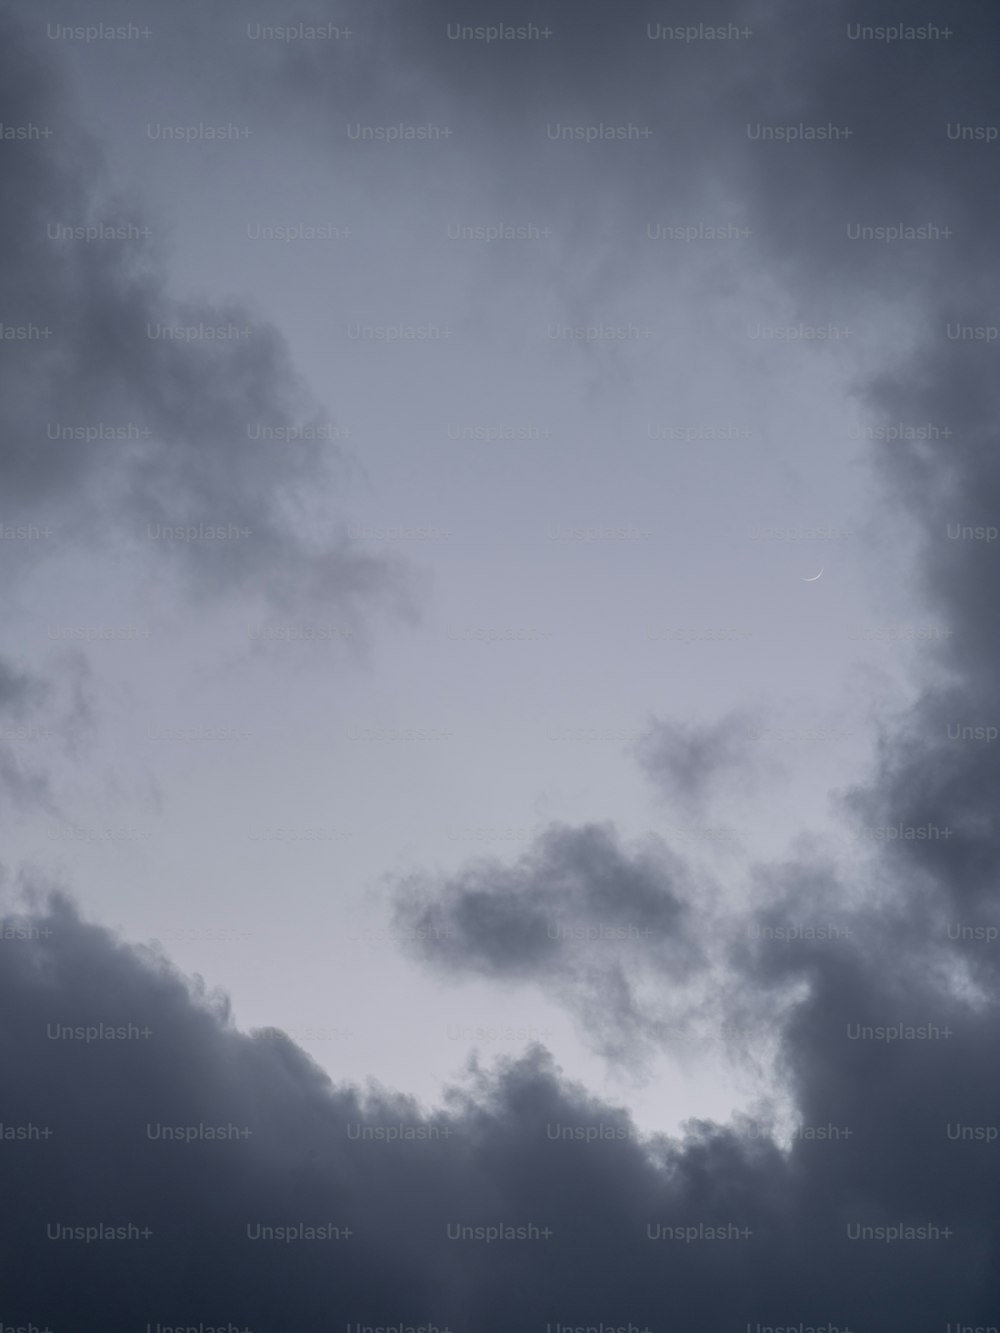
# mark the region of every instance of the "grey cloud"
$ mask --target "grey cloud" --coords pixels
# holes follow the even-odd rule
[[[30,708],[43,700],[48,693],[49,687],[45,681],[31,672],[16,666],[6,658],[0,658],[0,713],[8,713],[15,717],[23,717]]]
[[[622,849],[612,827],[593,825],[576,829],[557,825],[546,831],[512,869],[491,861],[477,862],[443,885],[418,874],[393,885],[393,923],[401,941],[420,957],[452,975],[480,975],[506,981],[532,981],[569,1004],[591,1039],[609,1058],[632,1060],[646,1052],[651,1036],[664,1035],[679,1020],[662,1018],[663,997],[653,1002],[640,984],[651,976],[680,989],[706,966],[693,908],[695,885],[687,866],[668,849],[653,842],[633,854]],[[709,885],[698,884],[699,911],[708,909]]]
[[[748,714],[731,714],[713,723],[704,724],[652,718],[636,747],[638,759],[643,770],[670,800],[690,809],[700,809],[717,791],[741,782],[753,771],[754,749]]]
[[[649,92],[657,114],[684,109],[665,125],[681,191],[691,186],[683,145],[693,140],[754,234],[749,249],[782,284],[800,315],[873,318],[882,326],[895,307],[908,318],[855,378],[856,401],[870,421],[936,422],[953,433],[939,442],[887,445],[872,463],[891,513],[911,520],[921,547],[916,573],[926,600],[953,633],[930,661],[925,695],[902,729],[886,731],[872,779],[850,795],[843,809],[872,834],[889,827],[950,829],[951,837],[903,838],[881,848],[880,857],[912,894],[925,891],[929,880],[943,908],[982,915],[988,908],[997,848],[995,743],[948,741],[948,724],[995,727],[1000,709],[995,685],[998,632],[994,544],[985,540],[950,540],[947,524],[989,527],[1000,509],[992,345],[949,340],[944,330],[950,322],[985,328],[995,325],[997,296],[988,144],[949,142],[946,124],[990,124],[993,110],[990,56],[998,16],[981,6],[964,5],[933,21],[954,27],[950,40],[908,43],[905,50],[847,38],[847,25],[896,21],[849,2],[805,23],[797,6],[766,5],[751,21],[756,36],[735,61],[718,45],[672,46],[661,72],[683,70],[680,82],[652,78],[650,64],[635,66],[635,85]],[[619,58],[628,25],[587,26],[559,11],[580,48],[547,79],[531,73],[535,57],[522,42],[494,55],[495,77],[453,95],[483,118],[494,109],[501,77],[515,67],[529,75],[527,106],[554,89],[572,103]],[[722,726],[702,732],[663,722],[647,740],[645,765],[675,798],[697,795],[702,774],[727,775],[736,741]],[[670,192],[663,174],[639,172],[624,153],[618,159],[625,183],[617,195],[622,221],[633,222]],[[874,225],[933,223],[953,229],[950,240],[895,246],[851,242],[845,228],[851,222]],[[746,124],[843,124],[854,134],[846,143],[752,143]],[[488,50],[446,63],[446,47],[427,40],[423,49],[448,88],[492,58]],[[520,124],[505,121],[495,130],[499,162],[513,143],[534,161]],[[567,208],[576,206],[566,178],[559,181]],[[599,170],[616,171],[602,156]]]
[[[47,666],[47,675],[0,657],[0,792],[6,802],[21,810],[42,809],[51,814],[58,813],[58,803],[53,792],[50,762],[38,756],[59,753],[75,754],[83,738],[91,732],[95,722],[91,673],[85,659],[76,652],[60,654]]]
[[[453,1321],[456,1330],[602,1320],[710,1328],[799,1322],[894,1330],[996,1322],[997,1166],[991,1144],[948,1141],[947,1124],[991,1125],[996,1103],[996,972],[987,943],[948,940],[948,920],[987,921],[997,846],[996,741],[948,741],[948,721],[997,726],[995,568],[991,544],[948,540],[946,522],[990,522],[998,500],[992,355],[942,338],[944,320],[991,324],[995,286],[987,263],[993,185],[981,162],[934,137],[947,119],[988,118],[995,16],[970,6],[952,12],[964,31],[952,49],[916,50],[894,63],[886,51],[832,43],[838,20],[873,17],[845,4],[808,26],[790,6],[774,7],[773,41],[725,77],[727,118],[700,118],[720,92],[700,54],[674,94],[689,118],[675,129],[679,160],[696,146],[730,184],[760,236],[756,243],[803,310],[855,308],[876,275],[926,321],[913,347],[889,348],[857,390],[868,410],[906,419],[942,416],[962,438],[925,450],[895,449],[880,468],[887,496],[919,526],[923,591],[955,633],[929,669],[926,694],[902,727],[886,729],[873,779],[848,798],[849,812],[872,827],[954,823],[957,837],[880,843],[861,889],[804,856],[763,868],[751,924],[816,921],[845,895],[848,939],[742,941],[725,922],[724,1015],[752,1039],[772,1019],[783,1083],[804,1125],[847,1127],[845,1142],[796,1141],[788,1156],[729,1127],[694,1125],[687,1143],[550,1143],[548,1123],[624,1126],[623,1116],[566,1084],[541,1053],[500,1068],[451,1100],[455,1139],[416,1144],[404,1167],[381,1146],[346,1143],[344,1121],[400,1115],[399,1102],[333,1088],[291,1044],[241,1037],[223,1000],[191,993],[164,961],[123,947],[59,902],[37,917],[51,937],[0,940],[0,1050],[12,1079],[3,1122],[52,1124],[52,1141],[1,1145],[12,1171],[4,1241],[18,1291],[6,1319],[130,1327],[172,1316],[182,1290],[187,1320],[215,1308],[262,1330],[329,1319]],[[515,868],[478,864],[440,885],[418,876],[402,885],[397,926],[426,933],[418,951],[445,972],[540,984],[568,1004],[610,1054],[667,1038],[634,984],[636,957],[664,987],[704,979],[714,910],[694,910],[699,888],[675,859],[623,853],[607,828],[554,829]],[[850,206],[879,223],[910,218],[935,192],[964,236],[932,266],[905,262],[889,273],[874,251],[848,250],[836,233]],[[358,1236],[320,1265],[291,1245],[276,1260],[239,1240],[245,1221],[341,1220]],[[858,140],[801,155],[788,144],[735,146],[747,117],[852,122]],[[150,1220],[157,1243],[119,1255],[44,1241],[45,1220]],[[554,106],[575,115],[606,43],[580,10],[558,12],[581,45],[552,77]],[[542,1250],[445,1241],[447,1220],[549,1224],[556,1235]],[[246,1143],[177,1145],[144,1142],[143,1123],[210,1120],[251,1124]],[[549,925],[648,924],[654,942],[601,955],[548,932]],[[126,1045],[46,1041],[45,1023],[147,1022],[157,1039]],[[752,1239],[662,1247],[643,1237],[646,1222],[748,1226]],[[849,1241],[849,1223],[947,1226],[948,1238],[892,1244]],[[849,1026],[899,1023],[949,1030],[928,1040],[850,1039]],[[489,111],[502,101],[501,78],[473,83],[471,60],[465,97]],[[663,180],[637,186],[623,206],[663,198]],[[705,771],[696,747],[668,778]],[[220,478],[209,468],[199,482],[216,495]],[[612,180],[624,180],[635,163],[622,157]],[[167,383],[185,382],[182,370],[167,362]]]
[[[16,749],[5,743],[0,743],[0,791],[7,802],[22,809],[44,809],[54,813],[56,808],[47,775],[21,758]]]
[[[3,1143],[9,1206],[0,1225],[15,1285],[8,1298],[9,1318],[71,1329],[101,1321],[112,1328],[210,1317],[263,1331],[335,1318],[364,1323],[430,1323],[462,1329],[595,1321],[598,1312],[653,1328],[788,1321],[897,1329],[982,1319],[1000,1294],[981,1250],[995,1242],[996,1169],[983,1145],[949,1143],[944,1124],[989,1113],[991,1020],[914,983],[893,1019],[926,1018],[953,1024],[952,1041],[900,1043],[893,1049],[843,1039],[844,1023],[885,1017],[893,994],[876,971],[830,957],[824,979],[787,1028],[786,1047],[804,1122],[851,1128],[846,1142],[797,1141],[786,1156],[740,1121],[728,1126],[692,1121],[686,1139],[637,1140],[627,1116],[567,1082],[542,1050],[471,1073],[449,1096],[447,1112],[428,1117],[403,1097],[333,1085],[291,1042],[241,1034],[226,998],[178,975],[157,949],[130,947],[82,920],[68,900],[54,895],[43,908],[11,910],[3,920],[0,1043],[5,1063],[21,1071],[5,1095],[3,1126],[49,1128],[49,1137]],[[952,1241],[882,1244],[846,1240],[846,1226],[935,1223],[952,1228]],[[352,1237],[336,1241],[252,1242],[246,1228],[258,1225],[349,1225]],[[46,1226],[99,1224],[149,1226],[147,1240],[93,1242],[47,1239]],[[448,1226],[529,1225],[552,1230],[548,1239],[486,1243],[448,1239]],[[150,1137],[148,1126],[250,1129],[231,1141],[168,1142]],[[701,1225],[750,1230],[728,1241],[664,1241],[658,1228]],[[50,1034],[71,1028],[134,1025],[138,1038],[88,1041]],[[362,1130],[403,1124],[426,1132],[414,1142],[360,1141]],[[671,1273],[668,1308],[663,1305],[664,1265]]]
[[[340,512],[348,459],[333,442],[305,438],[285,445],[249,436],[259,426],[316,426],[324,414],[304,393],[279,332],[236,302],[218,304],[178,299],[170,291],[159,243],[143,239],[140,211],[115,199],[100,153],[73,124],[73,102],[22,27],[9,14],[4,18],[2,124],[50,132],[48,137],[3,144],[9,190],[0,222],[0,314],[5,324],[36,330],[30,338],[5,342],[2,382],[4,449],[0,465],[0,483],[26,519],[52,523],[57,554],[71,541],[130,552],[132,558],[177,569],[195,594],[240,591],[299,612],[333,605],[356,617],[379,603],[397,613],[414,613],[405,562],[373,554],[346,538]],[[52,240],[48,226],[132,226],[141,233],[123,241]],[[126,439],[48,439],[49,428],[85,429],[93,426],[133,431]],[[225,539],[159,539],[164,528],[239,533]],[[172,338],[163,329],[226,329],[226,336]]]

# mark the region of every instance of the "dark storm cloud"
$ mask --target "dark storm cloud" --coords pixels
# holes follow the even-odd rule
[[[177,300],[169,291],[160,246],[138,211],[113,196],[98,152],[74,125],[74,109],[57,72],[9,13],[3,17],[0,123],[25,137],[0,139],[6,185],[0,224],[0,322],[23,333],[3,340],[0,393],[4,445],[0,458],[0,487],[21,518],[52,525],[33,541],[6,541],[4,546],[65,554],[69,541],[121,550],[185,570],[195,591],[250,590],[293,612],[334,605],[354,614],[371,600],[408,606],[403,562],[369,554],[347,538],[335,502],[343,490],[347,460],[324,435],[281,443],[259,437],[262,427],[329,427],[300,384],[280,334],[239,305]],[[125,228],[124,236],[63,239],[59,227]]]
[[[552,1],[517,0],[501,15],[485,9],[477,13],[442,2],[377,11],[362,5],[325,4],[319,7],[328,20],[350,21],[354,34],[351,43],[301,43],[268,58],[273,73],[283,80],[285,98],[308,99],[352,118],[375,111],[406,118],[452,107],[461,114],[459,152],[464,138],[489,139],[494,149],[518,143],[529,157],[546,140],[546,121],[600,120],[602,113],[645,116],[662,108],[684,106],[707,118],[722,86],[746,81],[747,43],[717,43],[710,57],[701,48],[647,40],[648,23],[690,23],[675,5],[668,14],[662,5],[644,3],[622,14],[601,5],[570,6]],[[729,0],[713,12],[712,24],[763,22],[766,31],[775,7],[767,3],[736,4]],[[691,127],[665,122],[672,140],[685,139]],[[707,60],[712,60],[717,76],[712,87],[703,86]],[[499,24],[507,35],[486,39],[483,33]],[[357,53],[376,56],[367,67]],[[406,70],[405,79],[394,78],[401,68]],[[613,168],[610,155],[601,164]],[[341,126],[326,123],[335,134]],[[330,79],[332,69],[343,77]]]
[[[850,935],[767,936],[725,927],[727,1023],[773,1014],[779,1069],[802,1127],[788,1157],[736,1126],[694,1125],[687,1143],[613,1141],[627,1121],[565,1082],[541,1053],[477,1078],[436,1124],[453,1136],[419,1143],[352,1142],[346,1123],[398,1121],[403,1103],[333,1087],[290,1043],[239,1035],[223,999],[191,992],[159,957],[124,948],[60,902],[33,917],[35,937],[0,939],[0,1058],[6,1071],[2,1123],[51,1127],[50,1138],[0,1140],[6,1174],[3,1253],[17,1282],[3,1319],[64,1329],[217,1321],[267,1330],[340,1321],[430,1323],[463,1331],[629,1322],[655,1330],[833,1324],[856,1332],[996,1325],[999,1301],[995,935],[953,935],[948,925],[985,930],[997,851],[997,580],[994,540],[948,536],[947,523],[1000,527],[993,350],[947,339],[947,320],[984,328],[996,323],[996,284],[983,258],[994,229],[989,145],[948,143],[944,122],[989,122],[988,89],[997,19],[970,6],[948,11],[955,43],[895,50],[835,43],[841,21],[880,21],[850,5],[811,15],[776,7],[769,46],[740,66],[741,116],[679,126],[677,141],[700,145],[734,184],[759,233],[759,253],[780,268],[803,308],[861,301],[867,285],[905,300],[924,322],[904,349],[890,347],[859,388],[869,409],[894,420],[942,420],[957,436],[888,453],[881,468],[887,495],[919,526],[922,588],[954,632],[937,660],[942,674],[902,725],[887,724],[873,780],[848,803],[879,849],[871,864],[839,873],[804,857],[755,871],[760,893],[744,926],[822,926],[842,887],[847,902],[834,921]],[[421,952],[446,970],[549,985],[610,1044],[609,1022],[623,1020],[624,1040],[662,1032],[633,989],[624,946],[549,936],[548,926],[634,925],[664,932],[638,947],[666,988],[700,966],[716,915],[694,913],[689,876],[678,863],[624,855],[608,829],[554,830],[515,868],[478,864],[438,887],[419,877],[404,885],[397,924],[425,933]],[[962,234],[927,261],[849,247],[836,230],[847,221],[894,223],[933,203]],[[746,118],[850,123],[856,137],[844,144],[751,143],[743,133]],[[350,1240],[267,1246],[246,1240],[246,1224],[349,1224]],[[148,1242],[46,1241],[46,1223],[150,1225]],[[147,1124],[237,1124],[254,1132],[234,1142],[160,1143],[145,1137]],[[447,1240],[447,1223],[549,1226],[551,1239],[487,1244]],[[579,112],[595,67],[578,49],[551,77],[563,119]],[[50,1040],[47,1025],[148,1024],[149,1037],[126,1041]],[[646,1226],[735,1226],[733,1240],[652,1241]],[[936,1239],[852,1240],[851,1226],[940,1227]],[[595,14],[560,6],[551,16],[597,52],[601,36],[580,36]],[[462,78],[487,111],[502,100],[501,83]],[[551,1140],[549,1126],[610,1129],[592,1142]],[[955,836],[907,838],[904,830],[934,824]],[[707,106],[719,89],[707,83],[693,109]],[[167,356],[168,383],[185,379]]]
[[[753,904],[741,923],[726,922],[726,966],[721,977],[730,1027],[757,1038],[766,1019],[780,1035],[778,1066],[803,1127],[841,1127],[846,1139],[797,1140],[788,1167],[762,1162],[755,1184],[789,1223],[783,1291],[787,1310],[822,1291],[834,1265],[845,1290],[860,1291],[881,1268],[880,1305],[818,1313],[807,1322],[859,1320],[853,1327],[937,1327],[996,1322],[997,1290],[985,1267],[996,1250],[995,1159],[964,1150],[996,1139],[994,1065],[989,1052],[997,1012],[995,870],[1000,850],[1000,714],[997,546],[1000,508],[995,357],[1000,292],[995,277],[995,151],[983,139],[951,142],[946,127],[994,125],[996,14],[967,5],[937,17],[951,38],[894,48],[845,38],[847,23],[879,24],[899,18],[846,4],[803,19],[775,7],[766,79],[724,97],[704,142],[722,151],[711,156],[755,232],[754,249],[803,313],[884,318],[893,301],[907,318],[855,383],[859,404],[871,423],[935,423],[929,440],[873,445],[873,466],[891,512],[909,517],[918,537],[920,590],[952,634],[927,662],[924,696],[904,719],[887,719],[871,778],[843,801],[855,835],[873,854],[847,871],[802,854],[779,866],[755,867]],[[918,1250],[887,1246],[877,1255],[824,1230],[824,1216],[870,1220],[884,1207],[900,1219],[952,1218],[952,1236],[922,1253],[949,1267],[956,1314],[946,1315],[939,1292],[912,1300]],[[690,1144],[674,1179],[696,1175],[707,1198],[740,1178],[741,1162],[721,1164],[730,1140],[709,1126],[705,1152]],[[745,123],[832,123],[853,130],[844,144],[752,142]],[[474,900],[454,897],[460,877],[424,900],[425,919],[442,925],[468,919]],[[475,890],[515,938],[518,899],[501,873]],[[848,227],[927,226],[924,239],[852,240]],[[696,745],[659,765],[675,795],[700,758]],[[895,1040],[848,1035],[896,1023],[921,1035]],[[756,1261],[744,1290],[766,1288],[768,1273]],[[648,195],[639,181],[627,191],[623,214]],[[981,1314],[959,1318],[960,1304]]]
[[[952,38],[889,49],[875,41],[828,47],[808,61],[818,100],[850,84],[854,104],[849,116],[857,131],[850,154],[812,154],[811,189],[795,188],[793,158],[760,152],[766,173],[745,176],[766,245],[785,251],[782,262],[793,292],[806,293],[837,283],[857,306],[869,282],[875,295],[897,300],[907,319],[856,385],[860,405],[869,423],[910,426],[913,437],[872,444],[872,465],[886,506],[909,521],[918,547],[913,573],[922,600],[946,633],[932,650],[925,693],[901,723],[887,720],[871,781],[851,792],[843,807],[857,828],[884,842],[883,864],[911,898],[922,897],[936,908],[934,929],[990,929],[995,921],[995,867],[1000,849],[1000,767],[995,734],[1000,714],[997,534],[1000,529],[1000,402],[995,371],[1000,305],[996,268],[996,99],[990,56],[1000,34],[1000,15],[990,6],[962,5],[942,13],[936,22],[953,30]],[[929,239],[875,243],[847,240],[847,223],[937,227]],[[886,20],[851,5],[844,21],[872,24]],[[975,969],[994,966],[980,949]]]
[[[1000,1295],[995,1265],[997,1165],[990,1143],[948,1139],[948,1123],[985,1124],[995,1108],[992,1021],[911,978],[902,997],[858,954],[830,951],[812,997],[798,1009],[785,1037],[805,1126],[786,1156],[756,1122],[691,1123],[687,1139],[639,1141],[627,1116],[566,1081],[541,1049],[486,1071],[473,1066],[443,1113],[427,1118],[406,1098],[334,1085],[287,1039],[238,1032],[226,997],[179,977],[156,948],[132,949],[80,918],[67,899],[8,913],[0,930],[0,1058],[19,1076],[4,1083],[2,1151],[7,1205],[0,1221],[7,1270],[16,1276],[5,1297],[5,1320],[63,1330],[233,1323],[256,1330],[398,1323],[464,1330],[600,1323],[663,1329],[799,1323],[865,1330],[987,1323]],[[847,1023],[919,1020],[950,1027],[949,1038],[886,1044],[846,1037]],[[848,1227],[931,1224],[952,1232],[935,1240],[849,1240]],[[328,1225],[351,1229],[342,1239],[267,1241],[256,1228]],[[135,1239],[55,1239],[58,1227],[136,1227]],[[515,1240],[457,1239],[456,1227],[536,1227]],[[349,1014],[323,1014],[317,1020],[349,1028]],[[817,1128],[851,1133],[843,1138],[805,1136]],[[706,1239],[705,1228],[720,1228],[728,1239]]]
[[[610,1059],[634,1059],[651,1040],[673,1028],[656,1012],[664,1007],[661,995],[652,1004],[641,983],[652,976],[659,986],[680,987],[706,965],[692,915],[693,879],[683,862],[664,847],[650,846],[632,855],[623,850],[612,827],[592,825],[581,828],[552,827],[511,870],[494,861],[481,861],[442,886],[416,875],[395,887],[394,923],[400,938],[421,957],[453,975],[476,974],[506,981],[531,980],[567,1004],[577,1015],[594,1044]],[[706,912],[707,885],[698,884],[699,911]]]
[[[495,12],[459,13],[447,3],[399,7],[390,13],[332,5],[322,11],[331,21],[348,15],[357,35],[350,43],[258,44],[244,81],[245,95],[266,95],[277,122],[299,108],[297,126],[318,144],[337,142],[339,162],[358,161],[368,185],[430,171],[440,187],[424,200],[451,217],[462,194],[448,173],[473,171],[466,199],[496,202],[558,225],[563,240],[548,282],[574,323],[611,301],[622,279],[649,282],[647,224],[738,223],[751,229],[740,253],[783,280],[798,317],[817,326],[870,312],[872,297],[912,312],[929,284],[948,291],[956,274],[975,275],[992,263],[990,143],[949,141],[948,125],[989,126],[995,110],[990,54],[1000,36],[1000,16],[987,5],[967,3],[908,21],[948,32],[938,39],[891,42],[861,37],[861,31],[903,22],[894,11],[864,3],[840,3],[806,14],[795,0],[715,6],[709,17],[698,6],[647,4],[627,11],[523,0],[501,16],[509,27],[534,25],[552,36],[486,42],[459,36],[461,29],[502,21]],[[402,145],[388,166],[383,145],[340,143],[346,121],[380,123],[438,121],[454,128],[454,136],[437,144]],[[939,242],[854,240],[855,229],[927,226],[952,232]],[[649,138],[589,143],[554,141],[558,125],[572,131],[632,124]],[[736,37],[687,41],[650,35],[686,25],[739,30]],[[851,137],[791,142],[768,140],[771,132],[828,133]],[[668,272],[680,249],[692,263],[699,245],[657,250],[657,264]]]

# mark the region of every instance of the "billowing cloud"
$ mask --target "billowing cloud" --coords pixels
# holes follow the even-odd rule
[[[465,1330],[569,1326],[891,1330],[997,1326],[997,919],[992,892],[998,846],[997,464],[992,106],[998,15],[968,4],[939,22],[957,27],[941,40],[851,38],[850,25],[877,21],[852,2],[810,16],[786,3],[754,8],[754,44],[643,46],[640,28],[562,5],[522,17],[563,31],[562,60],[526,43],[499,51],[447,44],[441,11],[406,12],[413,109],[453,111],[483,135],[495,122],[495,160],[573,215],[595,179],[613,196],[609,217],[635,237],[675,186],[641,143],[557,171],[543,137],[546,115],[569,124],[648,112],[688,200],[713,180],[754,234],[749,249],[808,323],[868,320],[855,400],[869,423],[931,424],[939,433],[896,437],[874,468],[889,513],[916,535],[918,591],[951,632],[922,667],[922,697],[902,718],[886,719],[872,770],[842,801],[868,854],[839,864],[798,845],[782,861],[745,867],[735,885],[714,885],[659,843],[625,851],[612,825],[554,826],[513,864],[481,860],[439,879],[412,872],[396,885],[395,927],[439,975],[537,987],[566,1005],[609,1059],[635,1059],[710,1021],[734,1053],[769,1057],[794,1123],[786,1149],[767,1133],[781,1108],[764,1104],[756,1121],[691,1122],[687,1138],[638,1140],[627,1115],[567,1080],[544,1050],[469,1073],[433,1117],[399,1093],[334,1085],[288,1039],[240,1033],[227,999],[181,977],[158,949],[127,946],[58,897],[9,911],[0,940],[0,1053],[7,1071],[0,1142],[8,1183],[0,1235],[16,1288],[2,1317],[15,1325],[317,1327],[331,1320]],[[99,521],[134,541],[137,524],[240,522],[258,539],[217,561],[193,542],[177,547],[199,587],[261,585],[276,601],[383,591],[387,571],[318,536],[302,507],[331,455],[310,445],[293,456],[243,448],[246,413],[286,420],[302,403],[278,336],[252,321],[253,335],[208,349],[144,336],[146,322],[243,320],[241,311],[177,307],[154,267],[43,239],[47,221],[101,217],[92,184],[97,163],[72,151],[60,93],[30,58],[13,77],[3,123],[51,119],[64,139],[4,144],[21,210],[4,222],[3,319],[53,327],[52,345],[6,349],[9,494],[84,531]],[[674,799],[709,797],[752,764],[725,721],[701,730],[660,722],[649,736],[644,766]],[[44,404],[53,417],[133,419],[152,434],[126,456],[41,449]],[[277,62],[304,105],[341,105],[319,47]],[[633,261],[628,245],[608,246],[589,291],[564,296],[580,308]],[[954,236],[854,240],[850,228],[927,225]],[[5,667],[0,686],[15,711],[29,700],[30,681]],[[753,136],[752,127],[798,129],[798,138]],[[103,1239],[102,1226],[137,1228],[129,1239]],[[267,1227],[292,1228],[291,1239],[255,1239]],[[803,136],[835,123],[851,138]],[[350,1228],[308,1240],[295,1228]]]
[[[566,1082],[541,1049],[488,1071],[473,1067],[443,1112],[429,1117],[403,1096],[336,1086],[286,1038],[270,1032],[241,1033],[226,998],[178,975],[157,948],[131,948],[82,918],[58,895],[3,919],[0,1041],[6,1066],[20,1071],[5,1091],[2,1147],[10,1208],[4,1211],[3,1247],[18,1282],[8,1298],[11,1318],[55,1326],[229,1323],[265,1330],[327,1320],[465,1328],[589,1320],[659,1327],[795,1322],[857,1328],[984,1321],[996,1300],[996,1172],[990,1139],[992,1017],[910,974],[902,995],[866,953],[832,945],[816,951],[813,992],[784,1031],[783,1046],[797,1095],[800,1131],[786,1154],[773,1145],[765,1122],[691,1123],[686,1139],[639,1139],[627,1115]],[[863,1037],[864,1030],[908,1023],[936,1032],[925,1039]]]

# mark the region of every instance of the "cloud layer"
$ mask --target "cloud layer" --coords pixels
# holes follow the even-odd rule
[[[0,1052],[8,1077],[0,1106],[5,1195],[0,1244],[14,1281],[0,1313],[12,1326],[317,1328],[336,1322],[481,1330],[576,1325],[646,1329],[796,1327],[905,1330],[997,1325],[997,1008],[998,698],[996,306],[991,125],[995,13],[964,4],[942,40],[851,38],[852,25],[878,21],[844,2],[813,16],[783,4],[755,6],[756,46],[651,48],[628,75],[646,14],[601,29],[561,4],[523,17],[563,32],[560,60],[529,44],[461,59],[441,36],[444,11],[407,13],[382,46],[384,70],[409,70],[412,104],[493,132],[491,159],[503,176],[531,129],[523,196],[572,212],[594,181],[612,198],[605,216],[638,232],[669,190],[638,144],[555,168],[543,123],[648,117],[665,137],[684,199],[725,198],[754,234],[750,250],[806,322],[869,320],[871,355],[855,393],[870,422],[936,423],[949,436],[899,441],[872,468],[888,511],[915,535],[918,593],[953,633],[924,663],[919,702],[883,725],[873,770],[841,800],[869,850],[849,863],[799,847],[722,885],[654,839],[630,851],[610,823],[552,827],[510,864],[480,859],[447,876],[412,871],[392,884],[399,939],[441,979],[533,987],[567,1007],[602,1057],[631,1065],[680,1043],[720,1041],[734,1062],[767,1063],[794,1115],[787,1144],[773,1103],[724,1124],[690,1122],[686,1138],[639,1138],[628,1115],[567,1078],[544,1049],[469,1071],[432,1118],[403,1093],[334,1084],[285,1036],[241,1033],[225,996],[179,974],[159,949],[129,945],[23,873],[0,930]],[[3,344],[0,477],[10,504],[73,541],[150,549],[143,528],[234,524],[254,539],[167,542],[196,593],[253,593],[295,609],[404,599],[402,570],[330,534],[336,464],[329,442],[254,443],[247,424],[316,422],[278,332],[238,308],[179,302],[152,250],[50,240],[47,225],[133,221],[101,185],[99,154],[75,135],[59,78],[7,20],[0,121],[52,127],[52,138],[2,143],[10,185],[0,230],[0,319],[53,332]],[[756,771],[732,717],[701,727],[670,716],[653,722],[639,760],[663,796],[692,810]],[[266,96],[328,110],[342,98],[321,53],[275,61]],[[44,681],[2,659],[0,710],[19,721],[50,700]],[[930,224],[955,232],[939,241],[853,242],[849,227]],[[135,423],[135,441],[47,440],[47,424]],[[49,799],[44,775],[24,774],[4,744],[0,766],[3,791],[38,805]],[[747,127],[836,124],[852,129],[848,140],[755,139]],[[590,271],[594,291],[609,290],[631,261],[627,246],[610,244]],[[149,327],[212,325],[249,331],[217,340],[149,337]],[[352,1017],[321,1015],[330,1042]]]

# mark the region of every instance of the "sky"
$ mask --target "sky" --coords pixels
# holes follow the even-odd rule
[[[459,12],[434,0],[94,2],[11,3],[0,10],[0,589],[0,1054],[2,1328],[447,1333],[763,1333],[764,1329],[953,1332],[1000,1327],[997,1080],[998,624],[996,165],[1000,134],[992,56],[1000,15],[972,2],[917,16],[853,2],[636,5],[623,12],[559,1]]]

